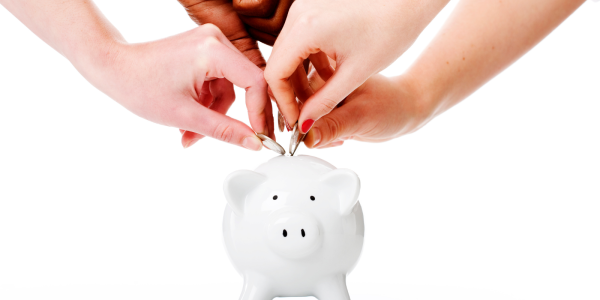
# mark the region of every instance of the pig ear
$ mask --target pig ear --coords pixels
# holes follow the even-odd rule
[[[245,170],[240,170],[229,175],[225,180],[223,187],[225,196],[228,203],[235,213],[241,216],[244,212],[245,202],[246,196],[259,185],[268,179],[263,175],[253,171]]]
[[[346,169],[336,169],[321,176],[320,181],[334,190],[338,194],[339,200],[339,212],[343,215],[349,215],[357,202],[360,189],[360,179],[353,171]]]

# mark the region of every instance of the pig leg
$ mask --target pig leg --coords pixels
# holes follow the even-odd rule
[[[274,297],[270,290],[270,286],[267,280],[265,280],[262,276],[255,274],[246,274],[244,277],[244,285],[242,293],[239,299],[242,300],[272,300]]]
[[[323,280],[317,285],[315,292],[315,296],[320,300],[350,300],[346,284],[346,275],[338,275],[336,276],[330,277]]]

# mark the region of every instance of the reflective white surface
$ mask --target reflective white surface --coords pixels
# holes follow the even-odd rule
[[[245,281],[240,300],[264,300],[276,297],[305,296],[317,296],[320,300],[335,299],[349,299],[346,284],[346,276],[353,268],[361,253],[364,237],[364,224],[362,210],[358,201],[360,182],[356,173],[346,169],[337,169],[323,160],[309,156],[278,156],[261,165],[254,171],[236,171],[228,176],[224,184],[224,191],[228,203],[223,220],[223,230],[225,243],[230,259]]]

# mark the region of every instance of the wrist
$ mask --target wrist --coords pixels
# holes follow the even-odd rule
[[[425,124],[442,112],[440,108],[443,101],[443,93],[432,86],[428,86],[427,83],[419,78],[404,74],[393,78],[395,84],[400,90],[399,95],[404,98],[408,98],[412,105],[413,116],[414,116],[418,124]]]
[[[103,89],[99,87],[107,74],[115,74],[114,70],[119,67],[119,62],[126,52],[130,45],[116,39],[107,39],[101,42],[95,42],[91,47],[79,48],[80,51],[72,51],[73,55],[67,55],[67,57],[72,64],[85,79],[98,88]]]
[[[61,52],[84,77],[93,84],[97,82],[97,77],[105,71],[114,68],[119,56],[124,52],[128,44],[116,29],[111,26],[106,26],[110,28],[99,28],[99,30],[88,32],[87,34],[79,36],[75,39],[71,41],[67,40],[64,48]]]

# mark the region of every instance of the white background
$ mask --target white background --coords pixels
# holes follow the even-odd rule
[[[337,166],[353,169],[362,179],[361,199],[365,214],[367,231],[363,257],[347,281],[353,299],[600,299],[600,13],[600,4],[587,3],[530,53],[461,104],[442,115],[415,134],[382,144],[348,142],[343,147],[324,150],[299,149],[298,153],[318,156]],[[65,59],[40,40],[0,6],[0,299],[237,299],[243,283],[227,259],[221,240],[221,217],[225,204],[221,188],[224,177],[237,169],[251,169],[275,155],[271,151],[252,152],[206,138],[188,150],[182,150],[178,129],[163,127],[136,117],[87,83]],[[97,1],[100,8],[130,42],[147,41],[169,36],[195,27],[177,1]],[[444,21],[455,3],[451,3],[430,25],[410,51],[383,73],[399,75],[417,56]],[[237,90],[238,99],[230,115],[247,122],[242,90]],[[280,142],[287,147],[289,135],[279,134]]]

